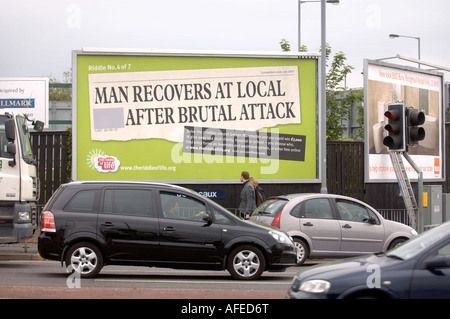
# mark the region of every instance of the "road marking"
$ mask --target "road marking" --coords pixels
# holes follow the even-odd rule
[[[94,282],[118,282],[141,283],[163,283],[186,284],[228,284],[232,285],[241,284],[245,284],[248,282],[222,281],[215,281],[193,280],[156,280],[150,279],[146,280],[142,279],[138,280],[134,279],[94,279]],[[253,281],[250,283],[257,285],[272,285],[289,284],[291,283],[290,279],[285,281],[272,281],[268,282],[260,281]]]

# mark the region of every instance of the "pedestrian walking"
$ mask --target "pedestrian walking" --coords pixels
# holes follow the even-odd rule
[[[255,189],[252,183],[249,181],[250,177],[249,172],[243,171],[240,176],[240,180],[243,184],[243,188],[242,188],[240,196],[239,213],[242,218],[248,219],[253,211],[256,208]]]
[[[251,177],[250,176],[250,181],[253,185],[255,189],[255,197],[256,207],[259,207],[265,200],[266,202],[267,197],[264,191],[257,180],[255,178]]]

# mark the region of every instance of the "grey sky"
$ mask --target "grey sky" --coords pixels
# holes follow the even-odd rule
[[[208,50],[236,50],[281,51],[279,43],[282,38],[289,40],[293,49],[297,47],[298,22],[297,0],[169,0],[162,1],[144,0],[0,0],[0,77],[49,76],[62,80],[62,73],[71,67],[71,51],[87,47]],[[347,87],[363,87],[362,72],[364,58],[374,59],[393,56],[399,54],[417,58],[417,40],[404,38],[390,39],[389,33],[421,37],[421,59],[436,64],[450,67],[450,43],[448,33],[450,29],[450,0],[341,0],[340,6],[327,5],[327,40],[334,52],[342,51],[347,55],[349,64],[356,68],[347,80]],[[308,45],[309,51],[318,51],[320,44],[320,3],[303,3],[302,8],[301,26],[302,44]],[[405,64],[397,59],[390,62]],[[447,82],[450,73],[445,73]]]

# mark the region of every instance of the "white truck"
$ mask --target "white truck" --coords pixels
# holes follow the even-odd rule
[[[30,135],[28,129],[28,122],[32,122],[35,130],[42,131],[43,127],[43,122],[30,120],[27,116],[8,109],[0,109],[0,244],[9,243],[22,242],[33,236],[36,228],[37,201],[39,196],[39,182],[37,175],[36,162],[32,151]]]

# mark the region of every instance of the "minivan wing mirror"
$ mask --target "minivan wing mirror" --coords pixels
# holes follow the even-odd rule
[[[212,224],[213,220],[211,216],[209,215],[211,214],[205,213],[202,219],[208,226]]]
[[[428,269],[449,268],[450,268],[450,256],[441,255],[437,255],[432,257],[425,262],[425,267]]]

